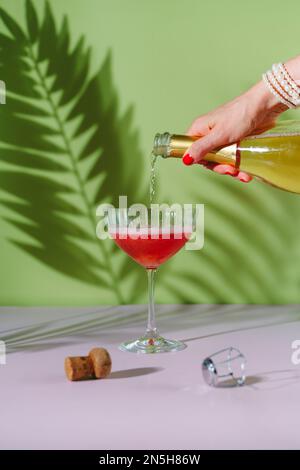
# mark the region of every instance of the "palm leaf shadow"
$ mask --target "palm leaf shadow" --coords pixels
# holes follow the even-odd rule
[[[2,193],[1,202],[9,212],[4,218],[17,229],[19,235],[9,241],[45,265],[71,278],[97,286],[110,292],[112,302],[133,301],[136,289],[126,287],[127,297],[121,290],[120,277],[129,277],[133,284],[139,277],[139,268],[124,255],[113,250],[111,244],[97,240],[95,232],[96,227],[95,208],[101,201],[117,203],[119,194],[127,194],[129,201],[145,201],[145,189],[137,183],[144,165],[139,145],[138,133],[132,127],[133,112],[132,107],[120,116],[118,96],[113,85],[111,57],[109,52],[98,72],[89,78],[90,62],[90,49],[85,46],[82,36],[71,49],[69,27],[67,18],[63,19],[61,26],[57,28],[50,5],[45,1],[44,20],[40,21],[31,0],[26,0],[27,32],[1,8],[0,15],[7,32],[0,34],[0,76],[6,82],[8,93],[6,106],[0,107],[0,158],[3,168],[0,175]]]

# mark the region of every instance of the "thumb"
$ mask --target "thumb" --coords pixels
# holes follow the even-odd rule
[[[200,138],[191,145],[186,154],[183,158],[185,158],[185,161],[190,160],[186,158],[188,154],[191,160],[192,158],[194,163],[198,163],[203,160],[206,154],[220,146],[225,145],[222,136],[218,130],[213,130],[205,136]]]

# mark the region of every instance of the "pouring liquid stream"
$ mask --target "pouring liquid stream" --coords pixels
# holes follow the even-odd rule
[[[149,194],[149,198],[150,206],[154,201],[155,194],[156,188],[156,164],[158,156],[151,153],[150,175]]]

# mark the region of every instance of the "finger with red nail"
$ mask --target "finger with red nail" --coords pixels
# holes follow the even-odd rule
[[[187,154],[186,153],[182,159],[182,162],[186,165],[188,166],[193,164],[194,162],[194,160],[192,156],[188,153]]]

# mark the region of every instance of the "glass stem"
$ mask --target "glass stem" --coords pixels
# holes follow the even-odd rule
[[[146,336],[149,338],[156,338],[158,335],[158,331],[156,327],[155,311],[154,304],[154,288],[156,269],[147,269],[148,281],[148,320],[147,325]]]

